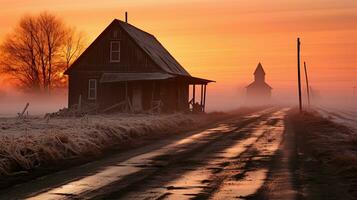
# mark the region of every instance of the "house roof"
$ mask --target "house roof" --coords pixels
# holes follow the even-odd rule
[[[146,32],[141,30],[130,24],[116,19],[115,21],[122,27],[147,54],[161,69],[168,73],[182,75],[191,76],[178,62],[164,47],[154,36]]]
[[[264,74],[265,76],[265,72],[263,68],[261,63],[260,62],[255,70],[254,75],[259,74]]]
[[[190,75],[178,62],[163,46],[154,36],[130,24],[117,19],[114,19],[110,25],[99,35],[96,39],[82,54],[85,54],[88,49],[98,40],[102,37],[104,32],[105,32],[109,29],[114,25],[119,25],[135,42],[151,59],[155,63],[164,71],[170,74],[189,76]],[[76,64],[81,58],[81,55],[65,72],[67,74],[71,71]]]

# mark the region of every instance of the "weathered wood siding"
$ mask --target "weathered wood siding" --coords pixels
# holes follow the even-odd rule
[[[89,72],[73,73],[69,76],[69,86],[68,84],[69,90],[68,94],[69,96],[68,101],[69,107],[74,106],[72,105],[78,104],[80,94],[83,102],[84,103],[97,103],[100,99],[101,84],[99,84],[101,73],[99,72],[93,72],[87,71]],[[97,100],[89,100],[88,98],[88,94],[89,84],[88,86],[89,79],[96,79],[97,81]]]
[[[104,109],[110,106],[125,100],[125,83],[121,82],[119,83],[111,83],[101,84],[98,101],[99,107]],[[130,85],[127,86],[129,86],[128,90],[128,94],[129,96],[131,91],[130,89]]]
[[[75,64],[74,70],[79,71],[85,70],[98,71],[125,72],[157,72],[161,70],[132,39],[120,26],[114,24],[107,29],[102,34],[85,52],[81,57]],[[120,62],[110,62],[110,41],[120,41]]]
[[[164,108],[162,109],[166,112],[177,111],[187,111],[189,108],[188,102],[189,94],[189,87],[187,83],[185,83],[177,81],[165,81],[167,82],[162,82],[160,85],[160,97],[163,103]]]

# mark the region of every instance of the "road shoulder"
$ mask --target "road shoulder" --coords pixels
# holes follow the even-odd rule
[[[295,182],[298,183],[300,197],[304,199],[343,199],[345,200],[357,198],[357,170],[356,133],[344,126],[335,123],[322,117],[316,113],[310,112],[306,112],[299,114],[295,111],[289,112],[289,120],[295,133],[296,143],[296,151],[297,155],[296,164]]]

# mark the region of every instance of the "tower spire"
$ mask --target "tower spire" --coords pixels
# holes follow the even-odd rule
[[[255,81],[260,82],[265,82],[265,72],[261,63],[259,61],[259,63],[254,73],[255,79]]]

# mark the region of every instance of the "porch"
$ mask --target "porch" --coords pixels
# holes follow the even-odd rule
[[[201,112],[205,112],[207,84],[212,81],[189,76],[181,76],[158,73],[104,73],[100,80],[100,96],[98,99],[104,113],[113,110],[119,110],[123,112],[147,112],[151,113],[172,112],[193,112],[197,113]],[[196,92],[196,86],[200,87],[200,91]],[[192,85],[192,95],[190,95],[190,88]],[[197,93],[201,94],[197,99]]]

